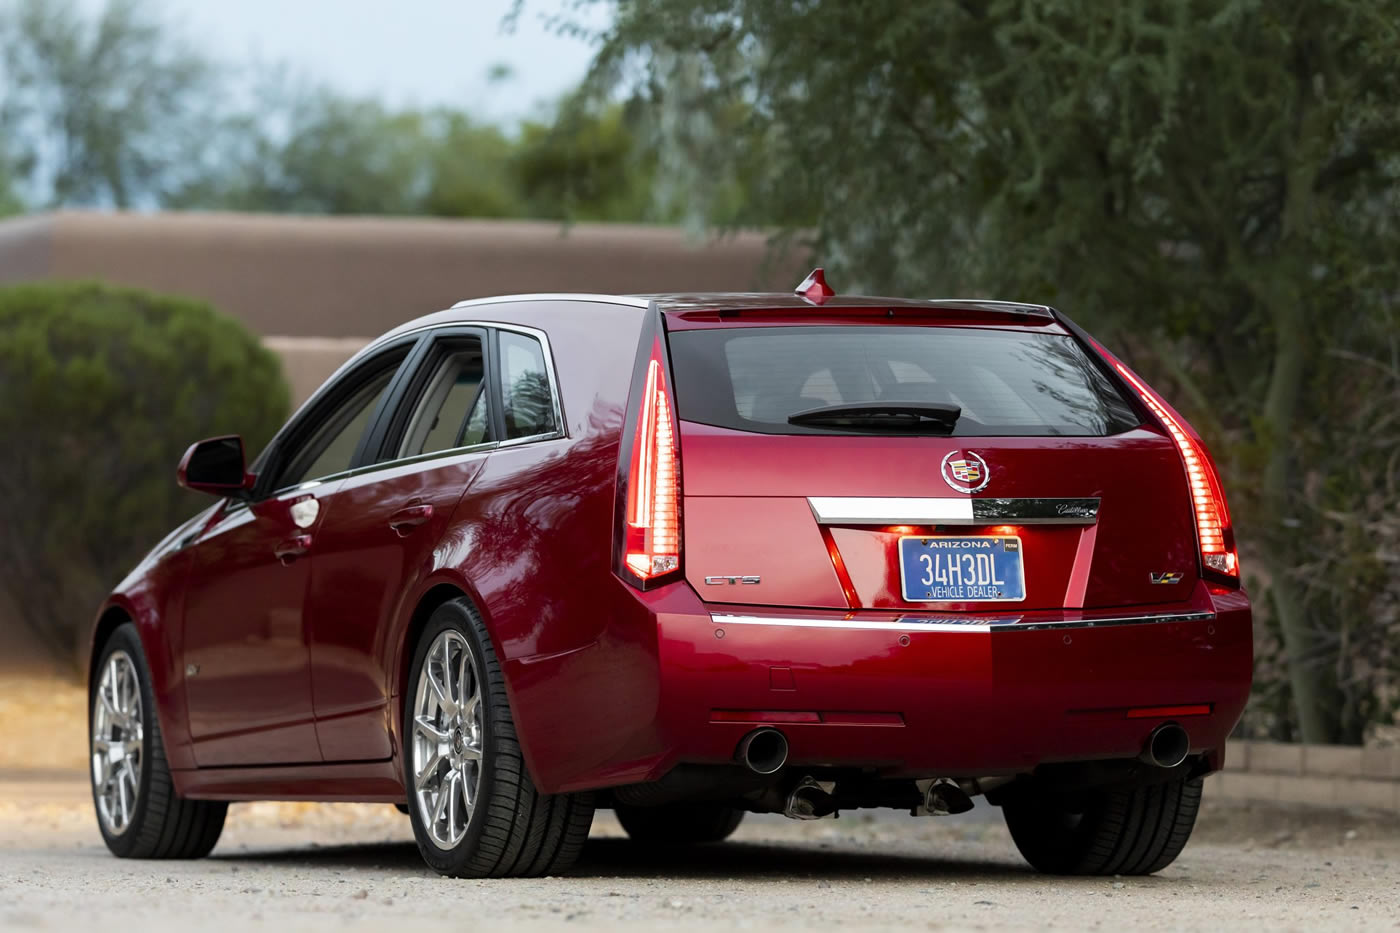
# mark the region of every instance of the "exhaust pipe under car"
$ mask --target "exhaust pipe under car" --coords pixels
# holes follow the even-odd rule
[[[1175,723],[1165,723],[1157,727],[1150,733],[1140,757],[1142,761],[1160,768],[1173,768],[1185,761],[1190,751],[1190,739],[1186,729]]]
[[[822,785],[810,776],[806,776],[789,794],[784,805],[783,815],[790,819],[801,820],[815,820],[835,815],[837,811],[836,799]]]
[[[740,742],[736,751],[736,759],[755,773],[763,775],[774,774],[786,764],[789,750],[788,742],[783,733],[776,729],[766,727],[752,730]]]

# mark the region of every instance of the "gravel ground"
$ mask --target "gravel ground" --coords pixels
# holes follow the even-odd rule
[[[1036,876],[1024,868],[995,810],[980,808],[960,817],[915,819],[859,813],[813,824],[751,816],[729,843],[678,854],[641,853],[625,840],[610,813],[600,813],[583,860],[569,876],[536,880],[451,881],[435,877],[421,864],[405,818],[386,805],[236,804],[215,855],[199,862],[129,862],[110,858],[95,830],[85,786],[66,777],[0,774],[0,929],[75,929],[99,919],[147,933],[169,930],[317,929],[382,930],[405,923],[416,931],[490,926],[493,930],[745,929],[1218,929],[1221,925],[1294,930],[1400,930],[1400,822],[1359,812],[1281,810],[1207,804],[1193,842],[1174,866],[1152,878],[1059,879]]]

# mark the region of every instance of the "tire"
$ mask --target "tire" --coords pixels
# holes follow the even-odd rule
[[[404,699],[403,760],[409,813],[420,852],[433,870],[451,877],[534,877],[563,873],[578,858],[591,826],[594,809],[592,794],[543,795],[535,788],[521,753],[498,660],[479,613],[463,598],[435,609],[417,642]],[[438,702],[430,679],[446,689],[447,707]],[[449,740],[441,743],[418,723],[420,711],[433,731]],[[461,788],[475,786],[472,805],[467,807]],[[419,792],[418,772],[430,778]],[[449,706],[456,706],[462,715],[448,714]]]
[[[135,627],[128,622],[115,629],[101,649],[89,685],[90,778],[98,827],[109,850],[118,857],[149,859],[191,859],[205,857],[215,846],[224,824],[228,803],[183,799],[175,791],[165,753],[149,671]],[[98,743],[102,742],[105,750],[99,754]],[[105,690],[112,683],[116,691]],[[134,803],[129,797],[134,787]]]
[[[1072,795],[1049,795],[1031,791],[1009,799],[1002,805],[1007,825],[1020,853],[1035,868],[1043,873],[1069,875],[1146,875],[1162,870],[1177,858],[1192,833],[1202,794],[1202,780],[1198,778],[1129,788],[1088,791]]]
[[[638,807],[621,804],[615,805],[615,815],[631,840],[644,845],[660,847],[675,847],[719,842],[729,837],[742,822],[744,811],[722,804],[706,803],[676,803],[650,807]]]

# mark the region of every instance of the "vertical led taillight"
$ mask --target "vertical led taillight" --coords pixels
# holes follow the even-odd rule
[[[1114,367],[1129,384],[1176,444],[1187,475],[1202,563],[1207,570],[1238,581],[1238,559],[1229,512],[1217,471],[1203,444],[1170,409],[1168,405],[1120,362],[1113,360]]]
[[[677,571],[680,565],[680,487],[676,429],[661,348],[658,341],[647,364],[632,442],[624,520],[623,561],[627,569],[644,583]]]

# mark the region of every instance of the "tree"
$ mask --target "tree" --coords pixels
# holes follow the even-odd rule
[[[166,201],[174,207],[328,214],[426,215],[452,217],[528,217],[567,220],[659,220],[653,208],[655,158],[641,149],[619,106],[587,107],[562,106],[549,120],[525,121],[516,137],[450,108],[392,110],[372,99],[351,98],[324,87],[301,87],[276,74],[259,89],[256,109],[224,120],[198,176]]]
[[[0,462],[0,496],[7,505],[0,528],[0,583],[20,616],[62,657],[86,658],[88,627],[103,597],[161,537],[210,501],[176,486],[173,474],[181,452],[194,439],[240,432],[255,453],[285,419],[289,397],[277,358],[240,324],[200,302],[92,284],[28,285],[0,289],[0,430],[11,450]]]
[[[1395,205],[1400,166],[1400,0],[932,0],[928,1],[632,0],[621,3],[589,77],[595,92],[627,87],[664,122],[683,120],[701,141],[691,174],[752,179],[748,194],[761,217],[813,211],[812,241],[837,282],[913,294],[974,292],[1053,302],[1089,324],[1162,381],[1223,456],[1244,541],[1269,580],[1263,613],[1282,634],[1296,734],[1308,741],[1356,740],[1342,687],[1358,659],[1335,635],[1366,620],[1338,616],[1365,606],[1322,599],[1299,576],[1305,544],[1320,531],[1319,517],[1302,505],[1303,482],[1339,483],[1334,465],[1304,458],[1317,451],[1302,439],[1312,425],[1340,425],[1357,388],[1329,354],[1373,352],[1376,317],[1399,291]],[[735,112],[747,114],[742,126],[720,133]]]
[[[218,94],[215,68],[149,14],[141,0],[110,0],[97,17],[87,18],[73,0],[12,0],[0,7],[0,160],[23,167],[30,202],[50,206],[87,205],[123,208],[150,205],[179,178],[204,138],[205,116]]]

